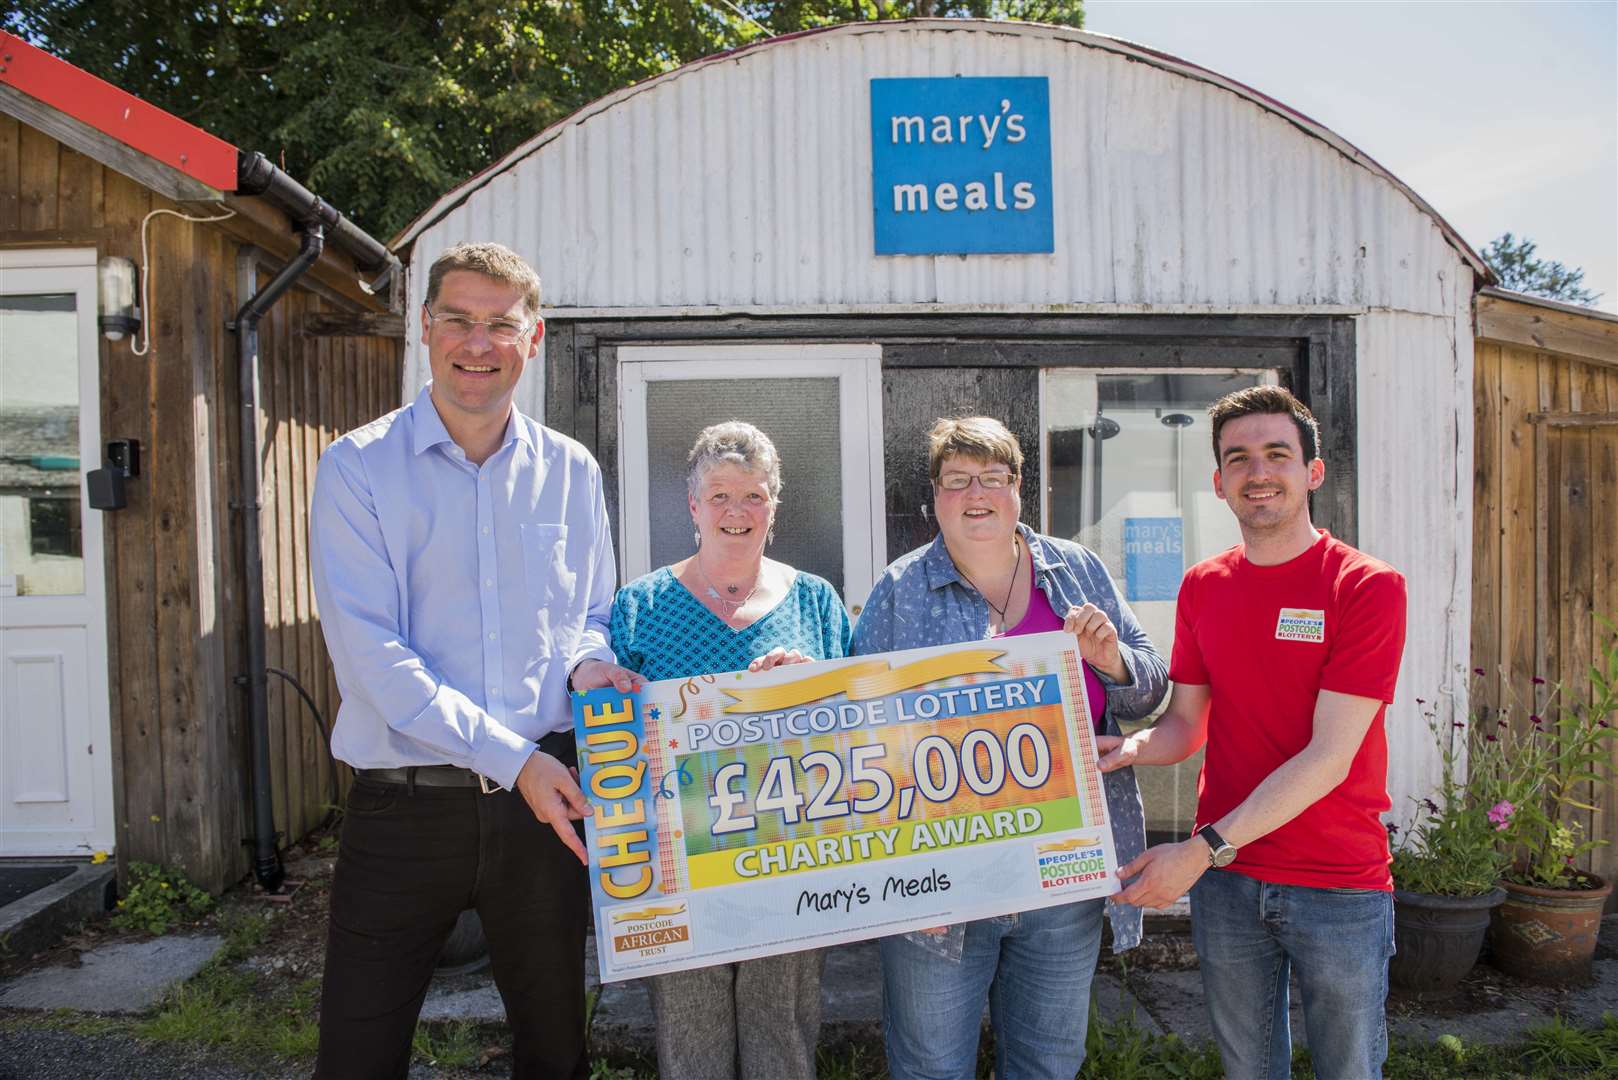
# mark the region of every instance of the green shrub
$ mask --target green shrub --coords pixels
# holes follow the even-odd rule
[[[154,934],[164,934],[175,923],[195,920],[208,913],[214,906],[213,898],[192,884],[179,872],[145,863],[130,863],[128,891],[118,903],[110,925],[121,930],[139,930]]]

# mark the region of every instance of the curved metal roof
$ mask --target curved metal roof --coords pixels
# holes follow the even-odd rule
[[[1059,26],[1023,22],[953,18],[897,20],[843,24],[774,37],[696,60],[663,74],[606,95],[554,123],[438,199],[393,239],[389,246],[398,253],[408,249],[417,236],[516,163],[540,150],[563,132],[627,100],[707,66],[786,45],[812,36],[881,33],[902,29],[923,29],[951,32],[974,30],[986,33],[1050,38],[1109,52],[1221,88],[1280,117],[1391,184],[1436,224],[1445,238],[1484,283],[1497,281],[1481,257],[1426,200],[1367,154],[1317,121],[1242,83],[1165,52],[1121,39]]]

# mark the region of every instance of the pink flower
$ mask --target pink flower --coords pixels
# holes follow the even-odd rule
[[[1507,828],[1510,820],[1515,811],[1515,807],[1508,801],[1502,800],[1487,812],[1487,817],[1496,827],[1496,831],[1502,831]]]
[[[1486,674],[1483,668],[1479,667],[1474,669],[1474,674],[1479,676],[1483,676]]]
[[[1542,678],[1535,675],[1532,679],[1532,684],[1537,686],[1546,684],[1546,681]]]

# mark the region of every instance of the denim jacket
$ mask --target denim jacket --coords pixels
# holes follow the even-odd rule
[[[886,569],[874,587],[855,628],[851,656],[964,642],[989,638],[989,607],[985,599],[963,580],[941,538],[900,558]],[[1039,534],[1019,523],[1018,529],[1031,554],[1036,583],[1058,615],[1089,602],[1104,611],[1118,631],[1121,657],[1131,679],[1124,685],[1096,672],[1107,692],[1103,731],[1120,735],[1119,720],[1146,718],[1164,697],[1168,684],[1167,667],[1116,588],[1099,557],[1079,544]],[[1145,849],[1144,819],[1138,786],[1130,767],[1105,774],[1103,783],[1120,866],[1129,863]],[[1141,909],[1107,900],[1115,953],[1137,946],[1141,937]],[[958,925],[943,935],[914,934],[912,940],[947,955],[959,956],[964,930]]]

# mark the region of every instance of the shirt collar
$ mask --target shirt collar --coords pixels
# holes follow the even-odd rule
[[[939,590],[952,583],[960,583],[964,580],[949,553],[941,534],[935,538],[923,558],[929,590]],[[1036,574],[1051,568],[1056,563],[1036,532],[1019,521],[1017,531],[1029,549]]]
[[[418,456],[434,446],[441,444],[455,445],[431,399],[431,382],[429,381],[421,390],[410,406],[413,424],[413,452]],[[501,445],[502,450],[514,440],[525,442],[532,450],[538,450],[530,425],[514,406],[510,412],[506,429]]]

